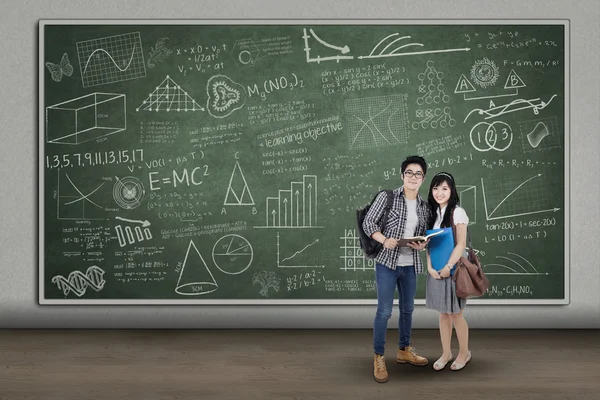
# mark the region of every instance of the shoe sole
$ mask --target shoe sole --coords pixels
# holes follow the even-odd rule
[[[379,379],[375,377],[374,376],[375,381],[379,383],[384,383],[388,381],[388,378],[384,379]]]
[[[423,364],[419,364],[408,361],[400,360],[397,359],[397,363],[401,363],[403,364],[407,363],[412,365],[415,366],[425,366],[429,364],[429,362],[427,362]]]

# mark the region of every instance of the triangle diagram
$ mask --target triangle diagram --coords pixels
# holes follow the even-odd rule
[[[237,160],[231,176],[225,200],[224,205],[253,205],[255,204],[244,176],[238,161]]]
[[[136,110],[137,111],[195,111],[199,110],[204,111],[205,109],[201,106],[183,89],[167,75],[166,77],[156,88],[143,102]]]
[[[517,88],[524,87],[526,86],[522,80],[516,73],[512,68],[507,78],[504,88],[507,89]]]
[[[205,261],[194,243],[190,240],[177,283],[175,291],[181,295],[201,295],[210,293],[218,289],[218,285],[215,280]]]
[[[457,83],[454,93],[465,93],[472,92],[476,91],[476,90],[470,81],[466,78],[464,74],[461,74],[461,75]]]

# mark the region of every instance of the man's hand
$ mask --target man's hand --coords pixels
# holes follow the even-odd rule
[[[390,249],[397,247],[398,243],[397,239],[392,238],[388,238],[384,241],[383,245],[385,248]]]
[[[418,250],[424,250],[427,245],[429,241],[428,239],[427,241],[423,242],[410,242],[406,244],[413,249]]]

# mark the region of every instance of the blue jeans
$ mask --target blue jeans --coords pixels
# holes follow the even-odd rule
[[[381,264],[377,263],[375,270],[378,302],[376,315],[374,321],[374,352],[380,355],[384,354],[385,347],[387,323],[392,314],[394,295],[397,287],[399,295],[399,321],[398,325],[399,335],[399,348],[410,346],[410,341],[412,325],[412,315],[414,308],[414,298],[416,294],[417,278],[414,266],[396,267],[396,270],[392,270]]]

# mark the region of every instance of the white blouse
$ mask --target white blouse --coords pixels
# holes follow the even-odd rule
[[[464,209],[458,206],[455,206],[453,217],[455,225],[460,224],[464,224],[468,225],[469,219]],[[444,215],[447,207],[446,205],[440,212],[439,207],[436,211],[437,215],[436,220],[434,224],[433,229],[439,229]]]

